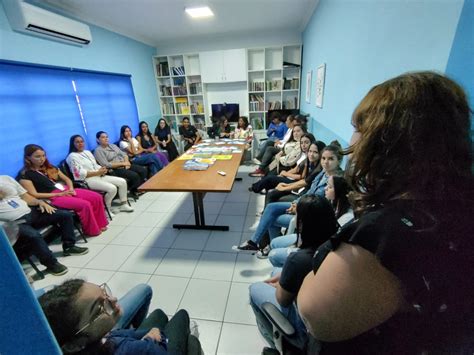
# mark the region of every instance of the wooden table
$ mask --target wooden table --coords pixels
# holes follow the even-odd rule
[[[242,159],[245,147],[244,145],[238,145],[237,147],[243,152],[232,154],[232,159],[228,160],[218,160],[206,170],[202,171],[192,171],[184,170],[183,166],[186,160],[175,160],[139,187],[138,191],[154,191],[177,192],[192,192],[195,218],[195,224],[191,225],[185,224],[173,224],[173,228],[182,229],[215,230],[228,231],[230,227],[226,226],[206,225],[205,220],[203,198],[207,192],[216,192],[227,193],[231,191]],[[224,177],[216,172],[223,171],[227,174]]]

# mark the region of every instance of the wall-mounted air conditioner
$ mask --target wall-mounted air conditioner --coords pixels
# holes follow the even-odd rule
[[[90,29],[88,25],[82,23],[65,17],[32,5],[19,0],[2,0],[3,4],[12,29],[20,32],[37,35],[43,37],[54,39],[64,42],[85,45],[89,44],[92,40]]]

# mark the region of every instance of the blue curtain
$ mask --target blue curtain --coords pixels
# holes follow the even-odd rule
[[[23,163],[23,147],[29,143],[39,144],[45,149],[49,160],[55,165],[67,156],[70,136],[80,133],[85,139],[90,150],[96,147],[95,133],[99,130],[107,131],[112,142],[118,139],[120,126],[124,124],[131,126],[133,133],[137,132],[138,116],[130,75],[100,73],[68,68],[62,68],[6,61],[0,61],[0,131],[3,135],[0,164],[0,173],[15,177]]]
[[[52,163],[56,163],[65,158],[68,148],[68,137],[74,133],[83,134],[84,132],[72,86],[72,72],[65,70],[6,63],[0,62],[0,131],[3,135],[0,164],[0,174],[6,174],[15,177],[22,165],[23,157],[23,147],[27,144],[39,144],[46,150],[48,158]]]
[[[115,142],[119,139],[120,129],[121,125],[129,125],[134,135],[138,133],[138,114],[132,86],[130,76],[126,75],[112,75],[100,73],[78,72],[74,75],[75,85],[79,99],[86,130],[88,147],[92,150],[97,146],[95,135],[99,130],[106,131],[109,136],[110,142]]]

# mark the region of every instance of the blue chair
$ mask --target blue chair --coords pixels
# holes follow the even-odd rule
[[[2,227],[0,227],[0,260],[2,260],[2,266],[0,269],[0,305],[2,324],[1,323],[0,354],[61,354],[60,349],[37,300],[16,257],[5,233]]]

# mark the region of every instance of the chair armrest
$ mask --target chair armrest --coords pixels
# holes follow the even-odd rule
[[[287,337],[292,337],[295,333],[295,329],[288,320],[275,305],[269,302],[263,303],[261,308],[263,312],[268,319],[276,329],[278,329],[281,333]]]

